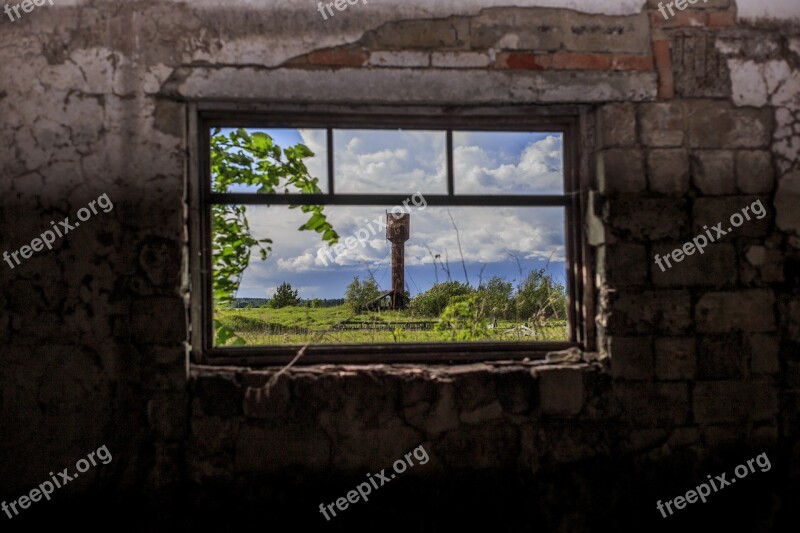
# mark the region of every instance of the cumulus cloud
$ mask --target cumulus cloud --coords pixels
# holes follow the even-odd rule
[[[301,211],[280,206],[247,206],[251,228],[256,238],[272,238],[273,254],[264,263],[254,254],[243,278],[240,294],[250,293],[271,296],[279,282],[288,281],[294,286],[312,287],[319,278],[326,284],[337,284],[379,266],[386,267],[390,261],[390,245],[375,220],[394,206],[326,206],[325,212],[343,242],[360,230],[370,233],[363,243],[338,254],[322,242],[318,233],[297,230],[309,217]],[[428,194],[445,192],[432,189],[445,182],[444,152],[430,132],[402,132],[402,141],[373,132],[348,131],[336,136],[337,192],[358,191],[410,193],[419,189]],[[458,181],[457,193],[562,193],[562,141],[560,135],[506,134],[515,136],[497,140],[482,133],[484,137],[465,135],[453,154]],[[459,230],[464,261],[472,265],[513,261],[511,254],[523,260],[563,262],[565,258],[564,239],[564,209],[559,207],[538,208],[450,207],[450,211]],[[457,238],[447,208],[430,206],[421,210],[411,205],[411,238],[405,245],[406,264],[410,267],[432,264],[431,252],[448,258],[454,273],[461,269]],[[302,140],[317,154],[325,154],[325,133],[320,130],[299,130]],[[320,157],[308,164],[310,171],[314,165],[321,177],[326,176],[326,161]],[[325,250],[334,258],[333,263],[324,255]]]

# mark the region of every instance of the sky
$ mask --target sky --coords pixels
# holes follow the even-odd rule
[[[396,193],[407,197],[406,205],[326,206],[325,213],[342,240],[339,249],[327,248],[316,232],[298,231],[308,215],[287,206],[246,206],[252,234],[257,238],[271,237],[273,252],[265,262],[253,254],[236,297],[269,298],[283,281],[291,284],[303,299],[342,298],[346,287],[356,275],[363,280],[372,274],[384,290],[390,288],[390,243],[386,242],[383,224],[388,210],[411,213],[411,233],[405,248],[407,289],[414,295],[449,277],[445,270],[449,262],[450,280],[470,282],[473,286],[496,275],[518,284],[532,270],[545,267],[559,283],[565,284],[564,208],[435,207],[426,205],[425,194],[446,194],[445,132],[384,130],[334,130],[335,191],[343,193]],[[479,132],[453,132],[455,194],[562,194],[563,151],[560,133]],[[305,161],[311,175],[319,177],[322,190],[327,191],[326,131],[262,129],[283,147],[303,141],[316,155]],[[350,249],[344,246],[349,236]]]

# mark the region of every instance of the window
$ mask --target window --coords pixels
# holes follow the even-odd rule
[[[196,267],[192,280],[203,289],[193,308],[193,343],[203,362],[276,363],[288,361],[306,344],[304,362],[462,361],[528,357],[585,343],[584,278],[580,196],[576,168],[577,119],[570,115],[541,116],[528,108],[498,112],[469,110],[459,113],[428,109],[397,112],[354,110],[345,113],[200,111],[196,123],[199,159],[193,229]],[[253,249],[248,261],[241,261],[241,251]],[[269,254],[263,262],[256,252],[260,246]],[[223,287],[230,298],[222,301]]]

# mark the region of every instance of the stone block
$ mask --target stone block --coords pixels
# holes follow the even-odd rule
[[[636,144],[636,118],[635,107],[631,104],[608,104],[600,108],[598,130],[601,147],[628,147]]]
[[[646,178],[641,151],[636,149],[609,149],[599,153],[597,157],[597,178],[601,193],[613,193],[618,192],[631,193],[644,191],[646,187]]]
[[[716,381],[700,382],[695,385],[693,396],[693,410],[696,422],[703,424],[725,423],[744,424],[750,421],[774,421],[778,413],[778,404],[777,385],[771,381],[737,381]]]
[[[660,291],[626,292],[618,290],[608,295],[608,306],[605,316],[599,317],[610,335],[634,336],[659,333],[667,335],[679,335],[688,331],[692,323],[690,314],[691,308],[689,293],[685,290],[664,290]]]
[[[780,370],[779,357],[779,343],[778,339],[775,335],[759,334],[752,334],[747,337],[750,356],[750,370],[755,374],[775,374]]]
[[[647,162],[649,187],[651,191],[667,194],[682,196],[688,191],[689,181],[689,161],[688,152],[683,149],[654,149],[649,152]]]
[[[729,243],[711,244],[704,249],[702,254],[698,252],[692,242],[692,247],[686,246],[686,242],[677,242],[670,244],[660,244],[653,247],[654,258],[650,259],[652,278],[655,285],[667,287],[704,286],[724,287],[734,284],[738,278],[738,273],[735,247]],[[679,249],[683,257],[680,262],[676,262],[673,251]],[[655,261],[655,255],[659,255],[660,261]],[[687,251],[691,251],[691,255],[686,255]]]
[[[620,414],[620,418],[627,423],[634,424],[644,427],[654,427],[665,428],[685,425],[690,411],[690,407],[688,387],[686,383],[645,383],[615,382],[613,388],[614,394]]]
[[[370,66],[411,68],[418,67],[428,67],[431,61],[430,56],[427,52],[409,51],[375,51],[370,54],[368,63]]]
[[[703,336],[700,342],[697,358],[697,379],[739,379],[744,377],[747,369],[747,356],[746,349],[740,341],[738,335],[727,334],[714,336]]]
[[[800,234],[800,209],[797,208],[800,203],[800,172],[792,172],[782,177],[779,183],[778,189],[776,193],[774,203],[776,215],[776,223],[779,228],[784,231]]]
[[[773,291],[764,289],[750,289],[746,290],[704,293],[695,306],[695,319],[697,331],[707,333],[722,333],[738,331],[751,332],[766,332],[775,331],[776,327],[775,308],[775,297]]]
[[[662,147],[678,147],[684,145],[686,123],[683,105],[679,102],[672,102],[668,103],[651,103],[639,105],[639,117],[641,137],[641,142],[647,146]]]
[[[627,337],[613,336],[608,339],[608,351],[611,357],[611,373],[614,378],[637,380],[643,380],[652,379],[654,370],[652,337]]]
[[[678,239],[688,226],[688,208],[686,200],[670,198],[644,198],[640,196],[626,196],[614,197],[607,202],[604,211],[604,220],[610,225],[613,232],[623,238],[646,241],[665,239]]]
[[[736,183],[740,192],[752,194],[771,192],[774,186],[775,175],[770,152],[766,151],[739,151],[736,155]]]
[[[491,62],[491,58],[486,53],[470,52],[433,52],[431,55],[431,66],[441,68],[484,68],[489,66]]]
[[[767,198],[752,196],[729,196],[717,198],[697,198],[693,205],[693,219],[692,230],[693,236],[704,234],[710,242],[727,241],[741,237],[766,237],[770,229],[771,213],[770,204]],[[721,223],[719,227],[725,234],[721,235],[713,228]],[[739,227],[735,227],[734,223],[740,223]],[[746,207],[747,213],[743,213]]]
[[[487,8],[471,20],[469,30],[471,45],[476,49],[524,50],[555,51],[563,48],[566,35],[563,12],[555,9],[495,8]]]
[[[688,121],[688,128],[690,145],[694,148],[717,148],[721,149],[746,148],[766,148],[770,145],[774,119],[772,110],[768,108],[757,109],[747,108],[736,108],[726,102],[711,100],[693,100],[685,103]]]
[[[539,381],[540,401],[539,403],[543,414],[569,416],[577,415],[582,410],[584,402],[584,376],[585,369],[578,367],[554,367],[541,368],[535,371]]]
[[[650,29],[648,17],[645,12],[628,16],[607,16],[582,13],[575,11],[563,11],[565,44],[564,49],[573,51],[586,52],[618,52],[632,54],[646,54],[650,52]]]
[[[655,375],[657,380],[694,380],[696,373],[697,363],[694,337],[664,337],[655,339]]]
[[[601,283],[613,285],[635,285],[645,283],[647,278],[647,266],[646,250],[644,245],[632,243],[618,243],[599,246],[597,254],[597,274]]]
[[[695,150],[692,155],[692,179],[694,186],[707,195],[713,195],[730,194],[734,192],[735,188],[734,163],[734,152],[727,150]]]

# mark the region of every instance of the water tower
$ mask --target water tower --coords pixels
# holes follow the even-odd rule
[[[410,235],[410,213],[397,214],[387,213],[386,235],[386,239],[392,243],[392,286],[390,291],[386,294],[391,297],[390,304],[390,309],[401,309],[405,307],[406,302],[404,276],[404,246]]]

